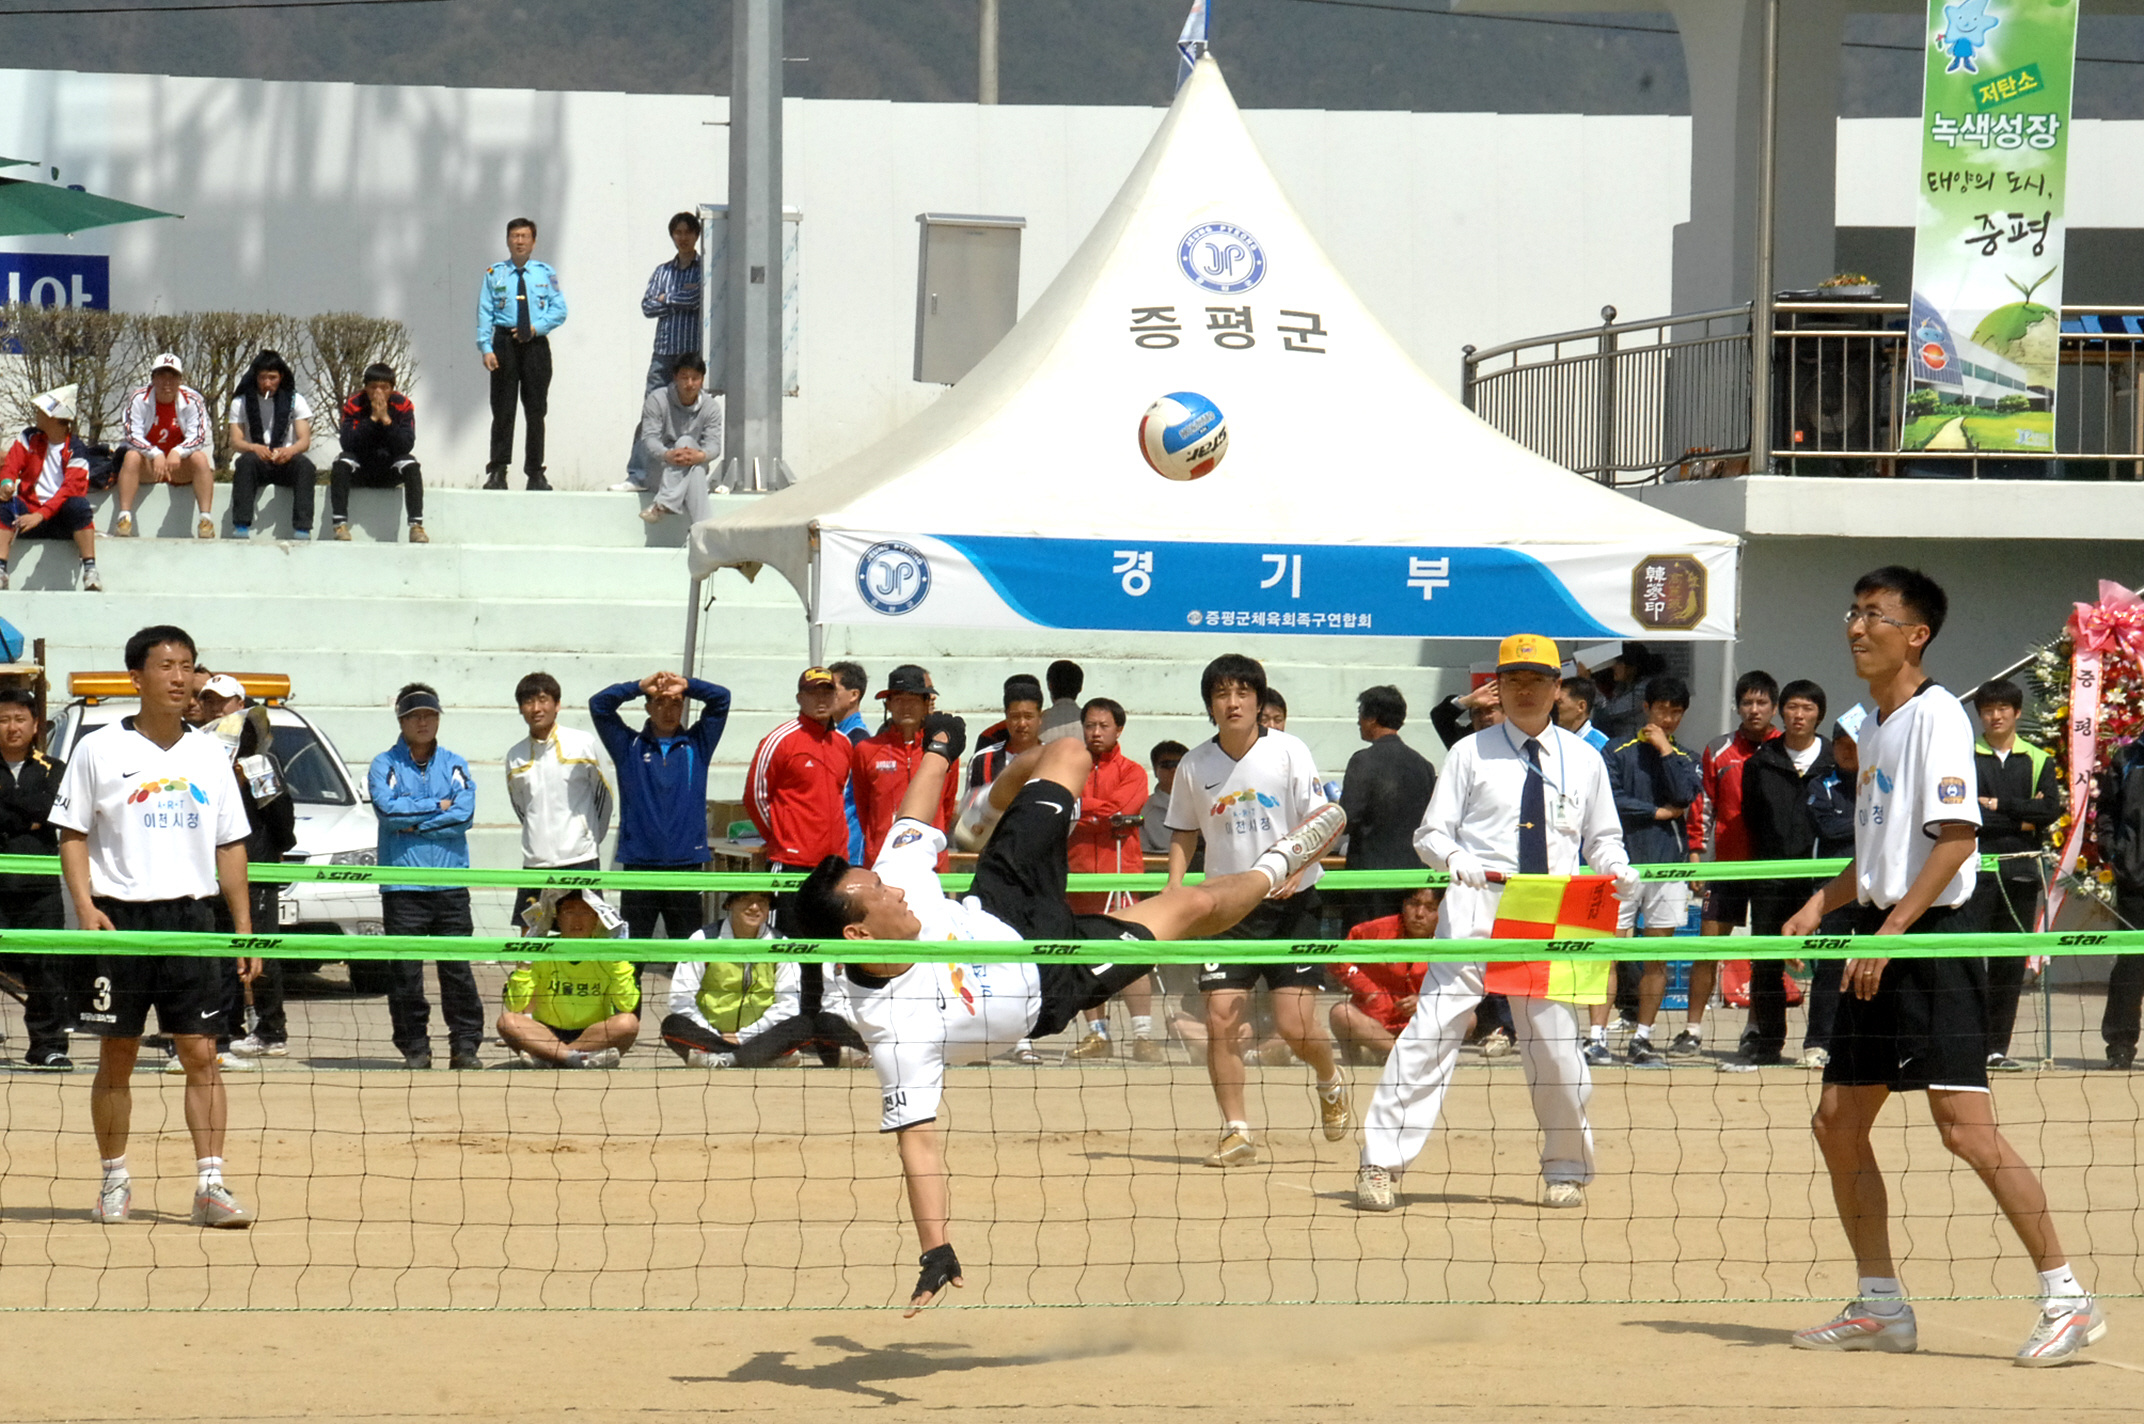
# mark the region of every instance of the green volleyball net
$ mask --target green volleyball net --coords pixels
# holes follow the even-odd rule
[[[2025,962],[2005,1060],[1989,1079],[2003,1129],[2043,1177],[2069,1256],[2104,1295],[2139,1291],[2138,1080],[2106,1069],[2107,984],[2144,933],[2108,918],[2055,933],[1516,941],[1347,940],[1348,897],[1442,883],[1432,872],[1328,873],[1326,923],[1315,940],[959,944],[964,965],[1155,963],[1143,1026],[1121,997],[1105,1008],[1106,1039],[1085,1022],[947,1066],[936,1121],[946,1146],[964,1307],[1295,1302],[1612,1302],[1816,1299],[1851,1293],[1853,1276],[1809,1126],[1823,1074],[1799,1065],[1829,967],[1850,957]],[[676,963],[736,965],[725,984],[817,978],[821,1003],[845,992],[834,965],[918,960],[916,943],[183,935],[0,929],[5,1112],[0,1124],[0,1309],[791,1308],[890,1306],[906,1299],[918,1250],[877,1070],[835,1035],[807,1035],[761,1066],[710,1066],[669,1034]],[[1493,959],[1646,961],[1671,965],[1652,1040],[1661,1063],[1637,1063],[1613,1008],[1584,1088],[1593,1159],[1580,1208],[1544,1206],[1535,1057],[1501,1037],[1491,1005],[1466,1032],[1433,1128],[1399,1179],[1396,1211],[1357,1209],[1362,1117],[1380,1081],[1374,1041],[1343,1040],[1353,1115],[1330,1137],[1300,1031],[1306,1019],[1330,1039],[1338,1008],[1360,1006],[1341,966],[1442,966]],[[218,1071],[227,1108],[225,1177],[257,1221],[244,1232],[190,1226],[195,1167],[187,1084],[154,1020],[133,1073],[95,1089],[98,1039],[65,1037],[73,1072],[31,1066],[32,1030],[50,1035],[53,984],[79,1009],[108,957],[263,958],[281,969],[281,1023],[269,1023],[265,985],[239,986],[234,1051]],[[1888,1105],[1876,1132],[1908,1287],[1919,1296],[2023,1296],[2034,1276],[1976,1178],[1945,1150],[1919,1094]],[[533,1067],[499,1040],[511,974],[524,963],[584,963],[591,952],[633,965],[639,1027],[613,1068]],[[782,887],[784,878],[746,874],[385,870],[369,867],[258,865],[258,880],[709,892]],[[1253,988],[1238,1036],[1217,1040],[1197,977],[1216,956],[1228,964],[1318,967],[1310,995]],[[1779,1066],[1725,1072],[1752,1021],[1741,987],[1750,961],[1784,961],[1793,984]],[[129,1098],[133,1220],[94,1222],[100,1168],[92,1099]],[[438,962],[470,964],[481,1015],[480,1068],[451,1070]],[[408,1067],[380,981],[382,964],[422,982],[434,1066]],[[1813,881],[1841,861],[1653,867],[1651,879]],[[1214,1081],[1239,1079],[1256,1158],[1209,1168],[1223,1124]],[[1718,965],[1695,1051],[1669,1052],[1691,1016],[1684,999]],[[1073,892],[1153,893],[1161,876],[1073,877]],[[0,873],[55,874],[55,861],[0,856]],[[1589,1033],[1583,1006],[1567,1017],[1574,1039]]]

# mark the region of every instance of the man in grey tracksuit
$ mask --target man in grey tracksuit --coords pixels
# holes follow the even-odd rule
[[[721,456],[723,423],[718,401],[704,392],[705,362],[696,354],[679,357],[671,382],[647,393],[639,437],[646,466],[661,473],[656,497],[641,517],[651,524],[670,514],[683,514],[695,524],[711,513],[707,481],[709,466]]]

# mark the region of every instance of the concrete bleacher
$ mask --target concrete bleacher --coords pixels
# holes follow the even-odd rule
[[[361,782],[369,758],[393,741],[392,695],[408,680],[434,683],[446,706],[440,738],[473,763],[480,803],[472,849],[480,866],[518,865],[518,836],[504,792],[503,754],[524,732],[511,693],[523,673],[547,669],[566,688],[569,724],[588,727],[587,697],[605,685],[681,664],[689,583],[679,518],[650,527],[635,517],[645,498],[626,494],[428,489],[425,499],[430,546],[404,543],[399,491],[354,491],[352,542],[290,542],[288,491],[271,492],[249,541],[192,539],[192,495],[153,487],[137,503],[138,539],[97,541],[105,593],[74,592],[75,550],[63,541],[20,540],[0,610],[30,637],[44,637],[56,692],[70,671],[119,668],[125,637],[150,622],[175,622],[192,632],[211,667],[290,674],[294,704],[333,739]],[[1131,714],[1124,743],[1137,758],[1164,736],[1192,743],[1209,733],[1197,707],[1199,668],[1217,652],[1236,648],[1260,657],[1292,706],[1291,730],[1308,739],[1330,777],[1356,748],[1353,694],[1373,682],[1397,682],[1415,710],[1409,741],[1436,756],[1427,707],[1464,678],[1419,665],[1420,644],[1407,640],[1072,633],[1028,635],[924,627],[897,632],[830,628],[825,656],[862,661],[878,687],[893,664],[913,659],[931,668],[945,708],[991,721],[1004,676],[1068,655],[1087,668],[1087,694],[1117,697]],[[794,678],[806,659],[807,632],[799,598],[771,569],[752,582],[727,570],[705,584],[697,673],[732,689],[735,706],[709,785],[714,799],[736,799],[756,740],[793,710]],[[228,486],[217,486],[216,521],[229,534]],[[110,494],[97,495],[100,532],[111,525]],[[327,528],[325,485],[318,498],[320,530]]]

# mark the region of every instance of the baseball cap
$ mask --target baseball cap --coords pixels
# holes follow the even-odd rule
[[[156,356],[152,362],[150,368],[151,374],[167,369],[177,374],[183,375],[183,367],[178,357],[174,353],[166,352]]]
[[[1557,646],[1553,640],[1537,634],[1515,634],[1504,639],[1499,646],[1497,672],[1532,671],[1560,677],[1562,661]]]
[[[217,674],[210,677],[204,685],[203,691],[224,698],[238,697],[243,698],[245,694],[243,686],[233,677],[227,674]]]
[[[64,421],[75,420],[75,402],[78,392],[78,384],[69,384],[37,395],[32,398],[32,405],[41,413],[49,418]]]
[[[837,681],[833,673],[824,667],[812,667],[805,670],[799,677],[797,687],[800,692],[807,687],[820,685],[833,686]]]
[[[896,693],[935,696],[935,691],[927,671],[919,665],[905,664],[893,669],[883,690],[876,695],[877,700],[884,700]]]

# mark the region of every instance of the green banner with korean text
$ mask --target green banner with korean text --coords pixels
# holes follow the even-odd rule
[[[2064,207],[2078,0],[1929,0],[1916,240],[1908,331],[1909,377],[1901,445],[1907,450],[2053,452],[2065,227]]]

